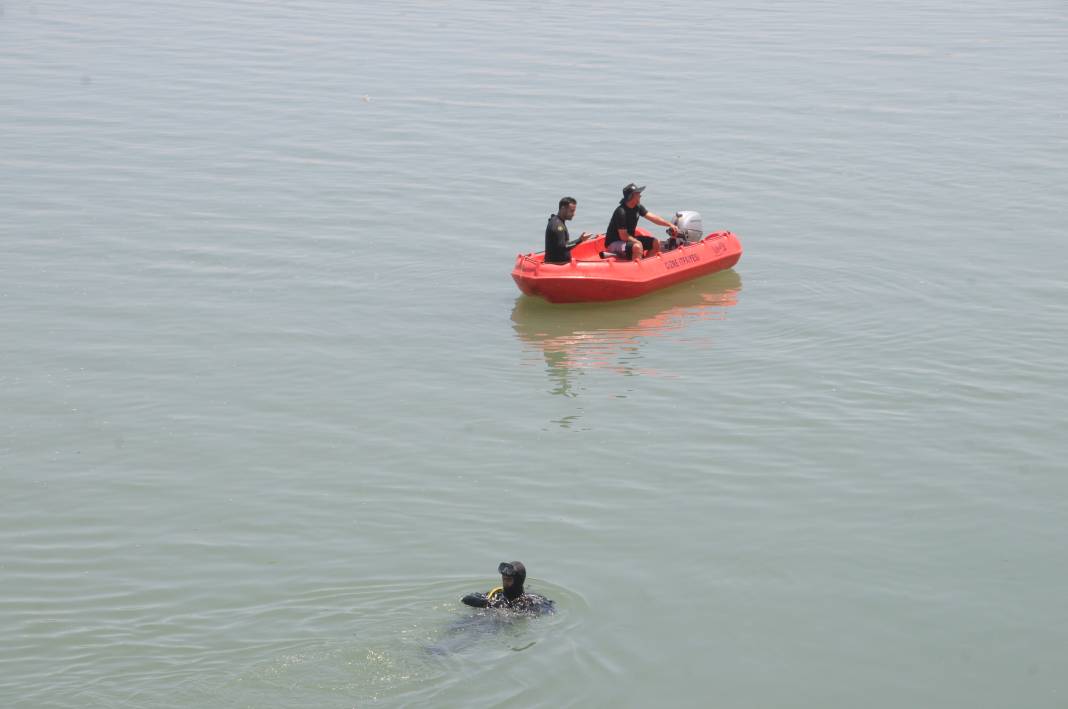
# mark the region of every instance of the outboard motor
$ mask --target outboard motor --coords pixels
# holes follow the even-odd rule
[[[693,243],[700,240],[704,235],[701,215],[695,211],[677,211],[671,223],[678,229],[677,235],[669,238],[664,244],[664,250],[669,251],[688,243]]]

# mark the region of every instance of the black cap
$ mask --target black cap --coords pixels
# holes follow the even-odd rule
[[[622,190],[624,198],[628,198],[635,192],[641,193],[645,188],[645,186],[638,186],[633,183],[629,183]]]

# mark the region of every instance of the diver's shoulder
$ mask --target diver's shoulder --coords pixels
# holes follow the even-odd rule
[[[550,599],[540,594],[534,593],[525,593],[521,598],[519,604],[523,610],[539,614],[546,614],[555,612],[555,603]]]

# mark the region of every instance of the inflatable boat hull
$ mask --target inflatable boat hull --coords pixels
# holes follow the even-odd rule
[[[544,262],[544,253],[519,254],[511,275],[520,290],[527,295],[541,297],[553,303],[608,301],[635,298],[690,279],[731,268],[740,260],[742,249],[738,238],[732,232],[715,232],[694,243],[635,262],[613,257],[601,258],[605,240],[603,234],[572,249],[572,261],[567,264],[548,264]],[[649,235],[639,228],[638,234]]]

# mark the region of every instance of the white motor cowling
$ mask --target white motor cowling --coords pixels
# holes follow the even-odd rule
[[[691,243],[701,240],[704,235],[701,215],[695,211],[677,211],[672,222],[678,230],[678,236],[680,240],[686,241]]]

